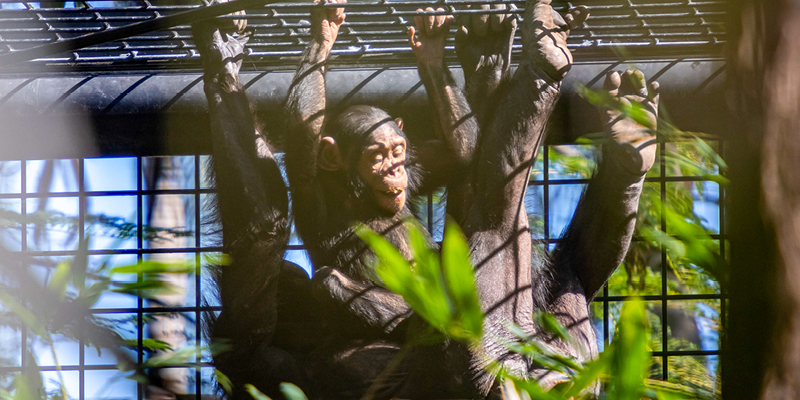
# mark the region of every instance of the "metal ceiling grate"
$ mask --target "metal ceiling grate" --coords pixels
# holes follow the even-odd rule
[[[586,61],[615,60],[621,58],[666,58],[680,56],[721,56],[725,38],[726,1],[717,0],[705,1],[683,0],[586,0],[585,2],[556,1],[553,6],[562,11],[586,2],[592,15],[585,27],[571,33],[569,44],[577,60]],[[201,1],[148,1],[24,2],[0,0],[0,55],[157,18],[206,6]],[[348,17],[334,51],[338,65],[411,65],[415,60],[406,42],[406,27],[412,22],[418,8],[444,7],[458,13],[468,4],[488,3],[484,0],[434,1],[414,0],[351,0],[347,5]],[[198,67],[199,56],[194,47],[189,26],[183,25],[167,30],[151,32],[125,39],[37,59],[33,63],[46,66],[109,70],[187,68]],[[282,3],[248,11],[248,28],[254,31],[249,46],[248,67],[267,67],[288,68],[294,66],[308,38],[308,3]],[[524,7],[524,1],[513,1],[520,10]],[[518,36],[515,42],[515,53],[521,49]]]

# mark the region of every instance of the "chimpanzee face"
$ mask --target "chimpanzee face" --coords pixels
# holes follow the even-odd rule
[[[378,206],[382,209],[393,214],[399,212],[404,206],[406,199],[406,193],[408,185],[408,178],[405,164],[406,158],[406,140],[399,133],[400,129],[394,121],[387,121],[372,132],[358,161],[357,168],[358,174],[366,185],[372,190]]]

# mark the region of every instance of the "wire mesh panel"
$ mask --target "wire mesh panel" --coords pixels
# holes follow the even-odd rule
[[[577,60],[613,60],[621,58],[667,58],[677,56],[720,55],[725,39],[726,2],[722,1],[668,0],[592,0],[586,2],[591,15],[585,26],[569,35],[568,44]],[[150,21],[203,7],[201,1],[142,1],[24,2],[0,0],[0,55],[37,46],[67,41],[78,36],[96,34],[139,22]],[[427,1],[421,0],[353,0],[346,5],[347,18],[332,52],[336,64],[402,65],[415,63],[407,41],[407,31],[419,9],[443,7],[449,13],[468,14],[488,0]],[[143,33],[125,39],[46,55],[35,60],[36,64],[83,69],[182,68],[199,66],[199,56],[192,41],[190,25],[179,25],[168,29]],[[248,27],[251,36],[245,67],[293,67],[309,38],[308,3],[277,3],[247,11]],[[582,2],[555,1],[554,7],[562,12]],[[524,1],[507,2],[519,16],[524,11]],[[521,47],[519,35],[515,38],[514,51],[517,55]],[[452,37],[447,47],[452,48]]]
[[[218,261],[221,249],[215,245],[214,227],[201,224],[207,217],[203,203],[215,195],[204,178],[208,155],[70,159],[66,160],[14,160],[0,162],[0,210],[26,215],[28,223],[0,228],[0,239],[5,247],[32,256],[46,280],[57,261],[78,255],[78,242],[88,239],[88,263],[90,272],[103,264],[114,266],[155,259],[181,261],[193,266],[193,273],[169,277],[179,292],[157,300],[144,300],[121,294],[105,293],[91,311],[113,323],[121,336],[138,344],[136,357],[141,363],[154,354],[144,351],[148,339],[164,340],[174,345],[175,350],[204,344],[202,313],[219,311],[208,266]],[[591,306],[600,348],[612,341],[621,306],[628,296],[638,295],[646,302],[654,356],[651,376],[714,391],[722,310],[718,280],[699,266],[691,264],[671,249],[636,237],[628,257]],[[25,329],[6,328],[0,333],[0,358],[7,361],[0,368],[5,375],[35,364],[43,371],[48,390],[57,390],[56,355],[71,399],[148,398],[148,388],[126,379],[117,371],[114,357],[88,346],[83,340],[56,340],[53,356],[45,343],[30,343],[33,353],[25,355],[20,344],[31,340]],[[659,143],[660,160],[647,177],[639,214],[639,226],[655,226],[668,233],[674,232],[662,213],[660,204],[685,208],[686,218],[698,220],[711,234],[707,237],[725,254],[725,230],[722,204],[723,192],[712,171],[691,175],[676,162],[678,156],[704,163],[693,151],[691,144]],[[585,145],[544,147],[534,166],[525,202],[531,224],[531,235],[541,250],[554,248],[570,221],[595,164],[594,147]],[[208,351],[203,349],[189,365],[163,373],[180,393],[214,396],[214,376]],[[441,240],[444,222],[444,192],[438,191],[412,201],[414,211],[436,239]],[[310,270],[310,263],[298,237],[293,237],[285,257]],[[154,170],[161,170],[161,183],[154,182]],[[47,223],[36,225],[37,217],[50,216]]]

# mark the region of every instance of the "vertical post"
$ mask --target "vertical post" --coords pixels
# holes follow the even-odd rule
[[[147,332],[149,337],[168,343],[173,350],[160,352],[161,354],[177,351],[186,345],[186,317],[179,312],[171,311],[153,315],[151,320],[147,325]],[[149,225],[155,228],[178,229],[186,227],[186,208],[181,195],[163,195],[153,198],[149,219]],[[181,178],[181,157],[164,157],[157,162],[153,172],[153,188],[160,191],[177,190],[182,189]],[[159,278],[173,287],[174,293],[162,294],[148,302],[155,308],[162,307],[173,309],[185,306],[185,301],[188,279],[185,274],[160,274]],[[174,394],[186,394],[188,390],[189,368],[163,368],[150,375],[160,380],[160,387]],[[158,238],[147,243],[150,250],[186,248],[186,238],[163,234]],[[150,260],[165,263],[175,263],[186,262],[185,254],[155,252],[149,256]],[[149,387],[148,398],[160,398],[159,391]]]

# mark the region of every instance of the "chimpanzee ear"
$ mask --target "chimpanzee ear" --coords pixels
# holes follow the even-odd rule
[[[403,127],[403,119],[399,117],[398,118],[394,118],[396,119],[394,120],[398,126],[402,131]]]
[[[329,171],[336,171],[340,170],[342,166],[342,162],[338,146],[333,138],[329,136],[326,136],[321,139],[317,162],[321,169]]]

